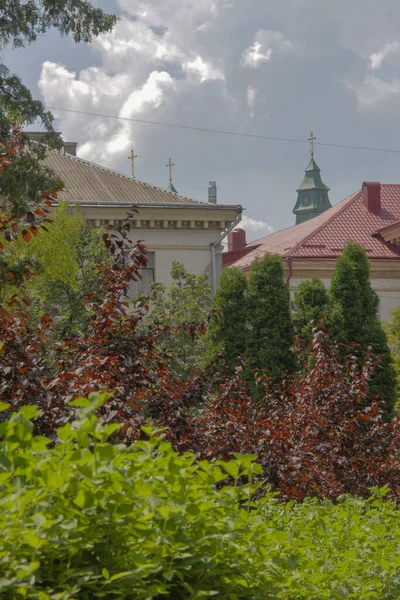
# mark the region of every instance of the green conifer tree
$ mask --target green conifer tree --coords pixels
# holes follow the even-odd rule
[[[220,279],[219,284],[214,300],[214,308],[223,312],[218,320],[210,323],[209,330],[207,335],[208,343],[207,361],[214,359],[217,353],[221,351],[223,363],[232,371],[238,359],[246,350],[247,335],[246,321],[247,315],[247,279],[244,273],[238,269],[232,267],[223,269]]]
[[[362,361],[370,346],[373,352],[380,357],[380,364],[373,374],[370,387],[371,395],[379,394],[382,400],[386,402],[388,415],[392,412],[396,397],[396,380],[385,332],[377,316],[377,310],[379,302],[377,295],[370,285],[370,265],[365,250],[361,245],[349,242],[346,246],[341,257],[337,260],[329,294],[332,307],[332,312],[330,318],[330,329],[336,340],[343,344],[343,352],[356,351]]]
[[[258,369],[264,369],[276,382],[280,381],[283,373],[294,371],[295,361],[292,349],[293,341],[293,329],[290,310],[290,296],[288,287],[284,279],[282,258],[275,255],[266,255],[263,259],[254,261],[251,266],[248,288],[248,303],[247,310],[249,326],[247,350],[246,354],[248,359],[249,370]]]
[[[329,300],[327,291],[322,281],[318,278],[312,278],[301,283],[298,287],[292,305],[292,317],[294,330],[295,334],[299,336],[306,347],[312,342],[313,329],[320,318],[328,316],[329,306]]]

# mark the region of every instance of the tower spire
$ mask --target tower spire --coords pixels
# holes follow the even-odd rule
[[[331,206],[328,193],[330,189],[322,182],[320,170],[314,159],[314,141],[317,139],[312,132],[309,138],[311,159],[305,171],[305,176],[302,183],[297,189],[298,195],[296,204],[293,211],[296,216],[296,225],[315,217],[329,209]]]
[[[132,147],[130,157],[129,155],[128,160],[131,160],[132,170],[132,178],[135,179],[135,159],[139,156],[135,154],[133,149]]]

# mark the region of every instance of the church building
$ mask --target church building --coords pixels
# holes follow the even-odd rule
[[[248,273],[252,262],[268,253],[280,255],[283,260],[286,280],[292,295],[301,282],[312,277],[319,277],[328,289],[334,271],[336,259],[340,256],[348,240],[359,243],[365,248],[371,267],[371,284],[379,296],[379,316],[382,321],[390,320],[390,311],[400,305],[400,184],[382,184],[378,182],[364,182],[360,189],[332,207],[328,195],[329,189],[322,181],[319,168],[314,160],[313,135],[311,135],[311,160],[306,170],[304,180],[297,190],[298,197],[293,211],[296,216],[296,225],[247,244],[245,231],[237,229],[228,235],[228,251],[223,256],[224,266],[234,266]]]

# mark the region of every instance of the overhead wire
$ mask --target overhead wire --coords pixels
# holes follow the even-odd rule
[[[105,118],[129,122],[186,130],[238,137],[302,144],[308,144],[308,140],[303,140],[299,139],[248,133],[244,132],[239,132],[202,127],[188,125],[177,123],[170,123],[159,121],[120,116],[101,113],[56,107],[48,106],[49,110],[64,112],[99,118]],[[329,142],[315,142],[315,144],[320,146],[354,150],[369,151],[389,153],[400,154],[400,149],[377,148],[377,147],[342,144],[338,144]],[[374,272],[375,278],[378,278],[398,280],[399,278],[394,275],[385,273]],[[318,260],[318,264],[322,267],[332,267],[332,261],[322,261]],[[380,297],[386,297],[392,299],[392,297],[380,295]],[[233,246],[238,250],[244,248]]]
[[[231,136],[267,140],[301,144],[309,144],[308,140],[299,139],[248,133],[244,132],[239,132],[202,127],[176,123],[169,123],[161,121],[150,120],[130,117],[124,117],[102,113],[97,113],[74,109],[70,109],[58,107],[48,106],[48,110],[95,117],[96,118],[105,118],[130,122],[187,130]],[[357,150],[390,153],[400,154],[400,149],[379,148],[370,146],[364,146],[341,144],[320,141],[314,143],[318,146]]]

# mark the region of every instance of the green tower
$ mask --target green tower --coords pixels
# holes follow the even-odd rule
[[[309,139],[311,146],[311,160],[305,171],[305,176],[303,181],[297,189],[298,195],[297,201],[293,211],[296,216],[296,225],[304,222],[317,216],[332,207],[331,206],[328,193],[329,189],[322,181],[319,168],[314,159],[314,140],[317,139],[312,133]]]

